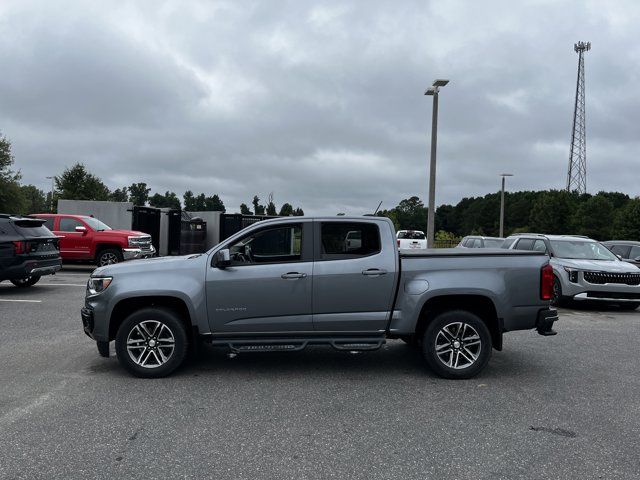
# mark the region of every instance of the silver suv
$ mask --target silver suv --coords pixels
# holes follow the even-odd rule
[[[640,306],[640,269],[630,263],[622,261],[601,243],[587,237],[560,235],[521,234],[508,237],[503,244],[503,248],[546,252],[550,257],[550,262],[554,271],[554,303],[559,306],[571,300],[592,300],[618,304],[625,309],[633,310]]]

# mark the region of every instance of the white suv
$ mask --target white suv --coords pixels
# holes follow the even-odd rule
[[[503,244],[503,248],[523,250],[543,251],[549,255],[555,278],[554,285],[554,303],[559,306],[570,300],[591,300],[617,304],[622,308],[632,310],[640,306],[640,269],[631,263],[622,261],[601,243],[586,237],[562,235],[521,234],[508,237]]]

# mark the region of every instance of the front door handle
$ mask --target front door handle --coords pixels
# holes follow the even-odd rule
[[[282,274],[281,277],[283,279],[302,279],[307,277],[307,273],[291,272],[287,272],[289,273]]]
[[[384,275],[388,272],[387,271],[383,269],[372,268],[370,269],[364,270],[363,269],[362,274],[366,276],[377,276]]]

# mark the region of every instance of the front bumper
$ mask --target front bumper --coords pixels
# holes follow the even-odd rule
[[[93,309],[89,308],[85,306],[81,310],[81,315],[84,332],[91,338],[93,339],[93,331],[95,326]]]
[[[570,282],[567,273],[561,271],[562,295],[568,299],[572,299],[578,301],[595,301],[615,303],[634,302],[640,302],[640,285],[633,285],[622,283],[591,283],[585,280],[585,271],[578,271],[577,282]]]
[[[605,291],[588,291],[573,296],[573,300],[584,301],[586,300],[591,301],[596,301],[622,303],[631,302],[633,303],[640,302],[640,292],[636,293]]]
[[[155,256],[156,252],[155,248],[151,245],[150,249],[134,248],[123,248],[123,258],[126,262],[126,260],[130,260],[148,258]]]

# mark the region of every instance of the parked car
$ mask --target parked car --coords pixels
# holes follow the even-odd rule
[[[45,221],[0,213],[0,281],[9,280],[17,287],[28,287],[37,283],[43,275],[53,274],[61,268],[61,259],[58,244],[58,238],[44,226]]]
[[[399,249],[427,249],[427,241],[426,236],[423,231],[413,230],[399,230],[396,235],[397,239],[397,244]]]
[[[497,237],[477,236],[465,236],[460,242],[457,247],[460,248],[501,248],[504,242],[504,238]]]
[[[508,237],[505,241],[504,248],[543,252],[549,255],[554,274],[554,304],[561,305],[571,300],[590,300],[617,304],[624,309],[635,310],[640,304],[640,269],[630,263],[622,261],[601,243],[586,237],[559,235],[523,234]]]
[[[237,352],[298,351],[309,345],[325,344],[340,350],[376,350],[389,338],[399,338],[420,347],[425,361],[438,375],[448,378],[470,378],[483,370],[493,349],[501,350],[504,332],[536,328],[541,335],[553,335],[552,326],[558,313],[548,305],[553,293],[553,273],[545,253],[509,251],[483,252],[454,249],[398,252],[393,224],[389,219],[377,217],[335,218],[287,217],[254,223],[204,254],[181,257],[167,257],[100,267],[91,274],[81,314],[85,333],[96,341],[100,355],[109,356],[109,342],[114,340],[119,363],[136,376],[153,377],[168,375],[182,363],[190,346],[201,340]],[[355,238],[358,231],[359,247],[347,246],[347,236]]]
[[[48,228],[60,238],[60,253],[63,261],[84,261],[94,262],[99,266],[112,264],[127,260],[146,258],[154,256],[156,251],[151,242],[151,236],[142,232],[127,230],[115,230],[94,217],[79,215],[57,214],[36,214],[32,216],[45,220]]]
[[[611,240],[602,243],[623,260],[634,264],[640,267],[640,242],[634,241],[628,241]]]

